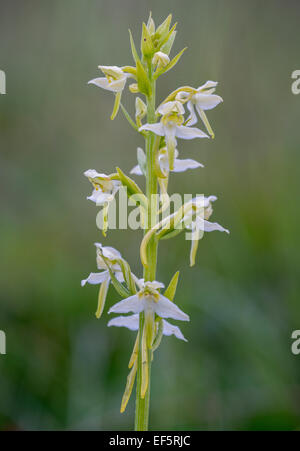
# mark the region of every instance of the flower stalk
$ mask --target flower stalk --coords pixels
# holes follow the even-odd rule
[[[139,333],[139,344],[137,374],[136,407],[135,412],[135,431],[142,431],[148,430],[150,399],[150,390],[152,353],[151,349],[147,349],[148,371],[148,384],[144,398],[142,396],[142,384],[143,362],[143,334]],[[157,206],[155,201],[157,192],[157,178],[154,170],[155,166],[155,146],[154,148],[155,135],[150,131],[145,139],[146,157],[146,194],[148,201],[148,227],[145,231],[145,235],[151,227],[152,221],[152,217],[157,213]],[[145,281],[152,281],[156,279],[157,248],[158,244],[154,237],[149,243],[147,251],[149,265],[144,270],[144,277]],[[147,96],[147,119],[148,123],[155,123],[155,102],[156,82],[153,78],[151,64],[148,67],[148,74],[151,86],[151,96]],[[144,312],[141,312],[139,320],[139,330],[143,332],[145,321]]]

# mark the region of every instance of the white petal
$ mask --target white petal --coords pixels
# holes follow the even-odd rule
[[[127,74],[124,73],[121,67],[117,66],[110,66],[98,65],[98,67],[104,74],[112,77],[115,79],[119,79],[124,78]]]
[[[169,122],[167,125],[163,126],[164,132],[165,138],[166,136],[166,141],[174,141],[175,140],[176,128],[177,127],[175,123],[173,122]],[[175,153],[175,150],[174,151]]]
[[[187,120],[187,125],[190,126],[191,126],[197,123],[197,115],[196,115],[194,106],[192,102],[188,100],[187,107],[190,112],[190,114]]]
[[[229,234],[230,232],[219,224],[215,222],[216,223],[213,223],[201,218],[197,218],[197,228],[206,232],[216,231],[225,232]]]
[[[108,327],[112,326],[121,327],[125,327],[131,330],[135,331],[139,329],[139,314],[133,314],[135,315],[125,316],[121,316],[114,318],[109,321],[107,325]]]
[[[96,78],[89,81],[88,84],[93,84],[101,88],[114,92],[119,92],[123,90],[126,82],[126,77],[110,82],[108,80],[106,77],[98,77],[100,78]]]
[[[135,168],[134,166],[130,172],[131,174],[142,175],[144,174],[142,172],[139,165],[136,165]]]
[[[86,170],[84,173],[85,176],[92,179],[100,178],[102,180],[106,180],[106,179],[110,180],[110,179],[107,175],[102,173],[98,173],[97,171],[93,169],[88,169],[90,170]]]
[[[158,158],[160,167],[163,173],[164,172],[166,175],[169,171],[169,167],[168,154],[166,150],[166,153],[161,153]],[[178,153],[177,149],[175,149],[175,155],[176,155],[176,150],[178,155]],[[176,158],[176,156],[174,157]]]
[[[190,93],[183,91],[179,91],[175,98],[176,100],[181,101],[188,99],[186,98],[190,96]]]
[[[87,279],[85,279],[81,281],[81,285],[82,287],[85,286],[86,283],[93,284],[98,284],[102,283],[110,277],[109,275],[109,271],[108,270],[100,273],[90,273]]]
[[[104,256],[105,257],[110,260],[115,260],[113,259],[121,258],[121,253],[114,248],[109,246],[103,246],[99,243],[94,243],[97,248],[100,248]]]
[[[109,86],[109,83],[106,77],[100,77],[93,79],[89,81],[88,80],[88,84],[93,84],[97,86],[107,90],[111,90]]]
[[[179,339],[184,340],[182,341],[187,341],[183,334],[182,333],[179,327],[177,326],[172,325],[172,324],[165,320],[161,320],[163,321],[163,334],[167,336],[174,335]]]
[[[160,123],[150,124],[146,123],[148,124],[144,124],[141,128],[140,126],[139,131],[145,130],[150,131],[160,136],[164,136],[164,128],[162,124]]]
[[[153,289],[157,289],[155,290],[163,288],[166,286],[162,283],[157,281],[153,281],[149,282],[149,281],[144,284],[146,285],[152,288]]]
[[[197,88],[197,91],[202,91],[207,89],[214,88],[218,85],[218,82],[214,82],[214,81],[209,80],[207,81],[206,82],[206,83]]]
[[[123,77],[125,78],[115,80],[109,83],[109,87],[107,88],[105,88],[114,92],[120,92],[124,89],[126,82],[126,77]]]
[[[115,276],[119,282],[122,282],[120,283],[124,282],[124,277],[122,271],[116,271],[115,274]]]
[[[158,316],[159,316],[163,318],[172,318],[177,320],[188,321],[189,321],[189,316],[179,309],[179,307],[168,299],[162,295],[160,295],[159,298],[158,302],[153,302],[153,307]]]
[[[138,295],[134,295],[123,300],[112,306],[108,313],[127,313],[131,312],[135,313],[139,313],[144,309],[144,305],[142,301],[142,300],[139,299]]]
[[[196,161],[192,159],[175,159],[173,172],[183,172],[189,169],[194,169],[200,167],[204,167],[203,165]]]
[[[122,185],[123,184],[119,181],[113,180],[112,183],[113,183],[112,196],[115,196],[117,192],[118,192]]]
[[[97,206],[100,206],[107,202],[111,200],[112,196],[112,195],[108,193],[104,193],[99,189],[94,189],[91,196],[88,196],[87,199],[92,201],[95,202]]]
[[[171,101],[163,104],[158,107],[157,112],[162,115],[165,115],[170,113],[173,112],[183,115],[185,112],[184,108],[181,102],[177,101]]]
[[[226,232],[228,234],[230,233],[228,229],[226,229],[217,223],[213,223],[206,220],[204,220],[204,231],[208,232],[218,230],[216,231]]]
[[[189,127],[181,125],[182,126],[176,126],[176,136],[179,138],[185,139],[189,140],[195,138],[209,138],[209,136],[199,129],[194,127]]]
[[[215,108],[219,103],[223,102],[223,100],[220,96],[212,94],[202,94],[200,93],[195,95],[195,99],[197,107],[199,107],[204,110],[209,110]]]

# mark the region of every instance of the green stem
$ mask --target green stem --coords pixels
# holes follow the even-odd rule
[[[139,324],[139,348],[138,357],[137,380],[136,407],[135,416],[135,430],[140,431],[144,431],[148,430],[149,411],[150,401],[150,383],[151,369],[152,351],[148,349],[148,387],[144,398],[141,398],[142,366],[142,339],[144,323],[144,313],[140,313]],[[157,188],[157,178],[155,172],[155,150],[154,145],[155,135],[149,131],[145,139],[147,163],[146,182],[146,193],[148,201],[148,224],[145,233],[151,228],[152,217],[156,214],[157,208],[156,202]],[[150,281],[155,280],[157,259],[157,242],[154,237],[149,242],[147,250],[148,254],[148,265],[144,272],[144,277],[145,281]],[[152,77],[152,68],[149,64],[148,73],[152,91],[151,96],[147,97],[147,123],[153,123],[156,121],[155,114],[155,81]]]
[[[125,117],[131,126],[138,132],[138,127],[131,117],[127,110],[126,109],[123,105],[124,104],[120,103],[120,106]]]

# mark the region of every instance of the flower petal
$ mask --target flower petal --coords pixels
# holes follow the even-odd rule
[[[85,286],[86,283],[93,284],[98,284],[102,283],[110,277],[109,275],[109,271],[104,271],[100,273],[90,273],[87,279],[85,279],[81,281],[81,285],[82,287]]]
[[[109,83],[106,77],[100,77],[93,79],[89,81],[88,80],[88,84],[93,84],[97,86],[107,90],[111,90],[109,86]]]
[[[223,102],[223,100],[220,96],[213,94],[205,94],[199,93],[195,95],[195,97],[196,105],[202,109],[205,110],[209,110],[215,108],[219,103]]]
[[[112,247],[108,246],[102,246],[102,244],[97,242],[93,244],[95,244],[96,248],[99,248],[105,257],[110,260],[114,260],[118,258],[121,258],[121,254],[119,251]]]
[[[178,138],[190,140],[190,139],[199,138],[209,138],[209,136],[205,133],[199,129],[194,127],[189,127],[181,125],[182,126],[176,126],[176,135]]]
[[[187,102],[187,107],[190,112],[190,114],[187,120],[187,125],[190,126],[191,126],[197,123],[197,116],[195,111],[194,104],[190,101]]]
[[[91,202],[95,202],[97,206],[100,206],[109,201],[112,199],[112,195],[109,193],[104,193],[99,189],[94,189],[91,196],[88,196],[87,199],[93,201]]]
[[[90,179],[100,179],[100,181],[105,180],[110,180],[109,176],[106,176],[108,175],[102,173],[98,173],[95,169],[89,169],[84,172],[84,175]]]
[[[131,174],[142,175],[144,174],[142,172],[139,165],[135,165],[137,166],[134,166],[130,172]]]
[[[113,326],[120,327],[125,327],[133,331],[135,331],[139,329],[139,314],[133,314],[135,315],[125,316],[120,316],[112,319],[108,322],[107,326],[109,327]]]
[[[101,88],[114,92],[120,92],[124,89],[126,82],[127,79],[124,75],[124,78],[122,78],[109,82],[107,78],[105,77],[101,77],[93,79],[88,82],[88,84],[93,84]]]
[[[167,336],[175,335],[177,338],[187,342],[187,340],[182,333],[179,327],[177,326],[172,325],[172,324],[165,320],[161,320],[163,321],[163,334]]]
[[[158,302],[153,302],[153,307],[158,316],[162,317],[163,318],[172,318],[177,320],[186,321],[190,321],[189,316],[179,309],[179,307],[168,299],[162,295],[160,295],[159,298]]]
[[[214,81],[209,80],[205,82],[206,83],[202,85],[197,88],[197,91],[202,91],[207,89],[214,88],[218,85],[218,82],[214,82]]]
[[[216,231],[225,232],[229,234],[230,232],[219,224],[215,222],[213,223],[201,218],[197,218],[197,228],[206,232]]]
[[[172,112],[175,113],[182,115],[185,113],[184,107],[180,101],[174,100],[176,101],[171,101],[161,104],[157,109],[157,113],[161,114],[162,115],[166,115],[172,113]]]
[[[144,304],[137,295],[133,295],[117,303],[113,306],[111,308],[108,313],[127,313],[131,312],[136,313],[140,313],[144,308]]]
[[[192,159],[175,159],[173,172],[183,172],[189,169],[194,169],[200,167],[204,167],[202,164]]]
[[[176,130],[177,126],[173,123],[171,122],[164,126],[164,131],[167,149],[168,151],[168,161],[170,170],[174,170],[175,153],[177,142],[175,137],[176,133]]]
[[[124,283],[124,277],[122,271],[115,271],[115,276],[118,281],[122,283],[123,281]]]
[[[143,287],[147,286],[153,289],[158,289],[163,288],[166,286],[162,283],[157,281],[149,281],[145,282],[144,278],[140,278],[142,279],[138,279],[139,286],[145,288]]]
[[[143,126],[139,128],[139,131],[141,131],[145,130],[150,131],[160,136],[164,136],[164,129],[163,125],[159,122],[160,123],[150,124],[147,123],[143,125]]]

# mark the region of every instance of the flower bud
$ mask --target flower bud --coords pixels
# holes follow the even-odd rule
[[[152,17],[152,13],[150,12],[149,18],[147,23],[147,27],[151,35],[153,35],[155,32],[155,25],[154,21]]]
[[[155,24],[152,18],[153,17],[150,17],[148,23],[147,22],[147,27],[151,35],[153,35],[155,32]]]
[[[131,93],[136,94],[134,93],[139,93],[138,85],[137,83],[133,83],[129,85],[129,89]]]
[[[138,127],[141,127],[141,121],[145,116],[147,113],[147,107],[145,103],[138,97],[136,97],[136,100],[135,105],[136,111],[135,115],[136,121]]]
[[[160,68],[167,66],[169,64],[170,60],[167,54],[164,53],[160,51],[155,53],[152,60],[152,64],[157,67]]]
[[[164,41],[167,36],[169,32],[169,28],[171,23],[172,18],[172,14],[170,14],[165,20],[157,29],[155,33],[155,38],[156,40],[161,42]]]

